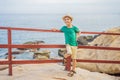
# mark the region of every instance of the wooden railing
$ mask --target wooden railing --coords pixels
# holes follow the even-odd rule
[[[59,31],[55,31],[49,30],[39,29],[25,28],[21,28],[5,27],[0,27],[0,30],[7,30],[8,34],[7,32],[8,36],[8,44],[0,44],[0,48],[8,48],[8,58],[7,62],[5,59],[4,61],[2,60],[0,61],[0,65],[9,65],[9,70],[8,68],[9,72],[9,75],[12,75],[12,65],[15,64],[32,64],[47,63],[53,63],[62,62],[62,60],[61,59],[47,60],[13,60],[12,57],[12,48],[65,48],[65,45],[51,44],[34,45],[23,45],[19,44],[15,45],[17,44],[12,44],[12,36],[11,38],[12,34],[12,31],[15,30],[21,30],[28,31],[43,32],[61,32]],[[91,49],[107,50],[120,50],[120,48],[118,47],[108,47],[92,46],[78,46],[78,48]],[[116,64],[120,64],[120,61],[100,60],[89,60],[77,59],[78,62],[82,62],[97,63],[109,63]],[[81,34],[97,34],[112,35],[120,35],[120,33],[114,33],[98,32],[81,32]],[[70,57],[68,57],[67,60],[67,65],[65,67],[66,70],[70,70],[71,66],[70,68],[71,64],[70,66],[71,62]]]

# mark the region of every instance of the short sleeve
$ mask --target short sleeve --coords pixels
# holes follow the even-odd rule
[[[78,27],[74,27],[74,29],[76,33],[80,32],[79,28]]]
[[[64,25],[60,30],[60,31],[64,32]]]

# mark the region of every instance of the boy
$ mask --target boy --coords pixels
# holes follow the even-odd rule
[[[75,75],[73,74],[77,72],[75,72],[76,64],[76,60],[77,46],[78,46],[77,41],[77,37],[80,33],[79,29],[77,27],[72,25],[73,18],[69,15],[64,15],[66,16],[62,16],[64,17],[62,18],[66,25],[67,26],[63,26],[60,30],[61,31],[64,33],[65,37],[65,42],[66,46],[67,54],[64,55],[65,58],[69,57],[70,56],[71,56],[73,64],[72,63],[72,68],[68,74],[68,76],[72,76]],[[58,30],[54,28],[53,31],[54,31]]]

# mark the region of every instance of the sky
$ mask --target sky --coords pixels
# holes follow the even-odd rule
[[[120,14],[120,0],[1,0],[0,3],[0,14],[15,13],[19,14],[24,13],[22,14],[26,13],[25,14],[27,13],[32,14],[49,13],[81,13],[86,14],[90,13],[99,14],[97,13],[101,14],[112,13],[116,14]]]

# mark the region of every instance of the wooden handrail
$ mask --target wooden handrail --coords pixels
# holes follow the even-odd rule
[[[8,48],[8,59],[7,61],[5,60],[0,61],[0,65],[4,65],[8,64],[9,66],[9,75],[12,75],[12,64],[30,64],[45,63],[51,63],[62,62],[62,60],[57,60],[59,59],[53,60],[12,60],[12,48],[65,48],[65,45],[52,44],[36,45],[25,45],[21,44],[23,45],[17,44],[12,44],[12,39],[11,35],[12,36],[11,32],[13,31],[11,30],[23,30],[28,31],[47,32],[62,32],[58,30],[59,31],[55,31],[43,29],[39,29],[25,28],[21,28],[5,27],[1,27],[0,25],[0,29],[5,30],[9,31],[8,32],[8,44],[0,44],[0,48]],[[87,49],[91,49],[106,50],[120,50],[120,48],[118,47],[108,47],[92,46],[78,46],[78,48],[82,49],[82,48]],[[109,63],[116,64],[120,64],[120,61],[103,60],[87,60],[77,59],[78,62],[83,62],[98,63]],[[83,31],[85,32],[81,32],[81,34],[98,34],[113,35],[120,35],[120,33],[116,33],[100,32],[87,32]],[[69,65],[66,65],[66,66],[68,69],[69,71],[70,69],[70,62],[72,60],[68,59],[68,63]]]
[[[21,44],[17,45],[13,44],[12,45],[2,44],[1,46],[0,44],[0,48],[10,48],[8,47],[15,48],[65,48],[65,45],[53,44],[49,44],[35,45],[24,45],[26,44],[22,45],[24,44],[19,45]],[[83,49],[93,49],[106,50],[120,50],[120,48],[118,47],[107,47],[93,46],[78,46],[78,48]]]
[[[62,32],[58,30],[56,31],[49,30],[43,29],[39,29],[27,28],[20,28],[8,27],[0,27],[0,29],[9,29],[10,28],[12,30],[20,30],[31,31],[44,32]],[[111,35],[120,35],[120,33],[115,33],[103,32],[94,32],[82,31],[81,34],[98,34]]]
[[[14,59],[13,61],[12,59],[12,64],[30,64],[43,63],[51,63],[62,62],[64,60],[60,59],[48,60],[18,60]],[[89,60],[81,59],[77,59],[77,62],[81,62],[92,63],[109,63],[116,64],[120,64],[120,61],[104,60]],[[10,63],[10,61],[3,60],[1,61],[0,62],[1,65],[5,65]]]

